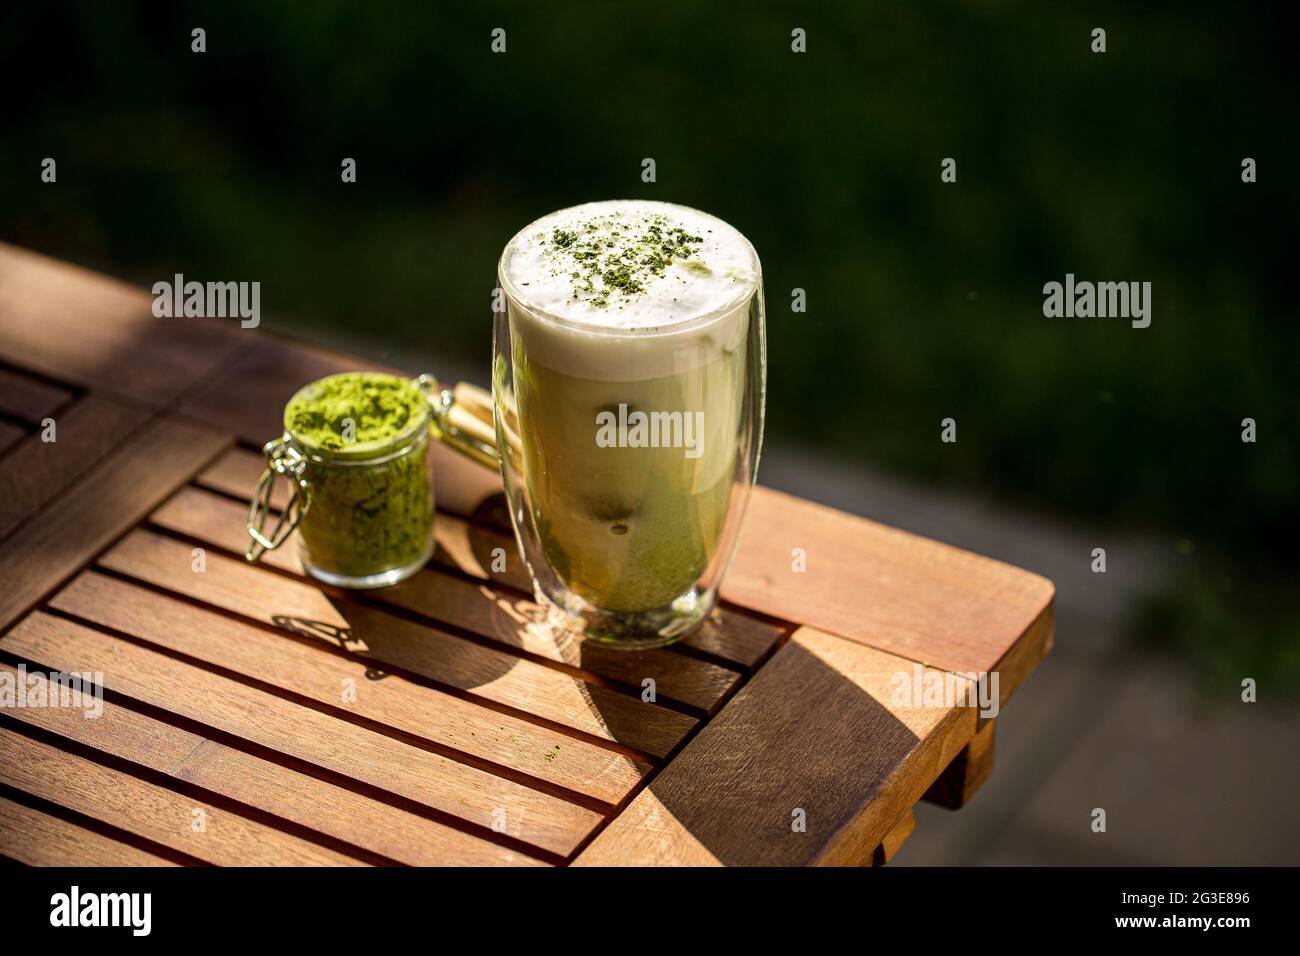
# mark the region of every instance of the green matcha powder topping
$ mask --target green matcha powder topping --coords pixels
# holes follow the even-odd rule
[[[692,257],[703,240],[702,236],[689,234],[658,213],[626,220],[616,213],[577,224],[571,229],[555,228],[549,238],[543,236],[541,242],[550,247],[552,262],[573,264],[568,275],[572,281],[573,299],[581,299],[598,308],[607,307],[611,294],[629,300],[645,291],[645,282],[663,275],[669,266],[676,262],[682,263],[693,272],[709,274],[708,266]]]

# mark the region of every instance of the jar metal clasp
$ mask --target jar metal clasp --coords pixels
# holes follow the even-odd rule
[[[310,484],[304,476],[307,460],[286,434],[268,443],[263,448],[268,464],[257,485],[250,503],[246,527],[251,540],[245,555],[248,561],[255,562],[267,551],[276,549],[291,535],[306,514],[310,506]],[[271,510],[271,502],[276,478],[282,476],[289,480],[290,497],[286,507],[282,510],[268,535],[265,530]]]

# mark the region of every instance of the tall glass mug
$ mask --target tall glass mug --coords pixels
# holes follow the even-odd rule
[[[721,580],[731,558],[759,459],[765,399],[765,327],[760,263],[751,243],[727,223],[694,209],[661,202],[609,201],[563,209],[527,226],[508,243],[499,262],[500,302],[495,313],[493,384],[497,444],[512,522],[539,601],[588,639],[630,649],[665,645],[689,633],[714,608]]]

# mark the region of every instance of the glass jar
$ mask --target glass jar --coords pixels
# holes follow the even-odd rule
[[[434,551],[434,492],[429,441],[432,412],[426,382],[367,372],[327,376],[300,389],[285,407],[285,433],[263,447],[268,464],[251,501],[247,529],[252,541],[246,555],[251,562],[283,543],[296,528],[302,565],[309,574],[327,583],[344,588],[375,588],[403,581],[424,566]],[[277,476],[289,479],[290,498],[269,532],[265,529],[272,516],[271,495]]]

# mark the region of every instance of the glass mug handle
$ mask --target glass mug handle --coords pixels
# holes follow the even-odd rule
[[[419,376],[414,382],[428,398],[431,411],[431,432],[436,439],[482,465],[494,470],[499,468],[499,460],[493,414],[493,402],[491,393],[477,386],[462,382],[449,389],[443,389],[433,375],[427,373]]]

